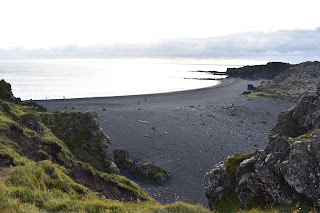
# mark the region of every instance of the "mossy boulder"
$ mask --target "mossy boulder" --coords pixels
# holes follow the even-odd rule
[[[205,190],[205,194],[209,201],[209,206],[213,209],[220,203],[224,201],[225,199],[230,198],[236,196],[235,187],[237,180],[237,176],[235,175],[238,170],[239,166],[244,160],[248,159],[253,156],[253,153],[249,154],[240,154],[238,153],[228,157],[226,161],[215,165],[213,169],[207,172],[204,180]]]

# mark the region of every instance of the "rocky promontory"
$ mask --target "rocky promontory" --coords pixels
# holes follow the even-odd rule
[[[293,102],[297,102],[305,93],[315,93],[316,91],[317,85],[320,79],[320,63],[316,61],[314,62],[306,62],[299,64],[295,65],[291,65],[289,69],[287,69],[280,73],[273,79],[263,83],[259,86],[251,96],[259,96],[270,97],[279,99]]]
[[[298,102],[297,106],[279,115],[277,124],[273,129],[269,136],[269,143],[266,148],[249,154],[235,154],[229,157],[225,162],[215,165],[213,169],[205,174],[205,194],[209,201],[209,206],[213,209],[218,209],[223,205],[230,203],[237,203],[241,207],[250,207],[263,204],[270,205],[282,204],[287,205],[295,203],[306,203],[310,206],[320,207],[320,121],[320,91],[318,84],[318,89],[313,94],[305,96]],[[318,67],[318,63],[307,63],[302,65],[307,71],[311,67]],[[295,67],[292,72],[297,72]]]
[[[227,68],[226,75],[230,76],[228,77],[240,78],[248,80],[268,79],[272,79],[278,75],[293,66],[287,63],[277,62],[270,62],[265,65],[243,66],[245,67],[235,68]]]

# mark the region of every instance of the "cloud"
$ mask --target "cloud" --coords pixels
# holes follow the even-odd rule
[[[297,30],[269,32],[252,32],[233,34],[225,36],[206,38],[187,38],[166,40],[162,40],[152,43],[118,43],[90,46],[78,46],[74,45],[44,49],[39,49],[27,50],[22,47],[18,47],[13,49],[0,49],[0,59],[7,59],[42,58],[172,58],[227,59],[243,59],[272,60],[294,62],[299,62],[307,60],[320,60],[320,28],[313,30]]]

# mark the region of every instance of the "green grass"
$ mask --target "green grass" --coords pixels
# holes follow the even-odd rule
[[[299,136],[299,138],[305,141],[309,142],[313,140],[314,138],[309,134],[306,134]]]
[[[11,118],[11,117],[7,115],[3,112],[0,111],[0,130],[7,131],[9,130],[10,125],[15,124],[17,123]]]
[[[319,211],[310,205],[312,204],[306,203],[295,203],[288,205],[278,205],[274,206],[264,205],[260,205],[254,204],[250,207],[246,209],[243,208],[241,203],[236,195],[232,195],[225,198],[227,199],[220,203],[216,206],[216,212],[219,213],[310,213],[316,213]]]
[[[21,166],[16,168],[16,169],[9,173],[5,183],[9,186],[22,187],[29,188],[27,189],[33,190],[37,189],[47,191],[57,190],[68,193],[80,194],[85,194],[87,190],[82,186],[76,183],[68,176],[62,171],[66,169],[55,164],[48,160],[44,160],[46,161],[41,161],[37,163],[33,162],[28,163],[26,166]]]
[[[237,196],[236,195],[232,195],[228,197],[223,201],[216,206],[216,210],[217,212],[226,213],[237,212],[241,209],[242,205]]]
[[[190,205],[185,203],[179,202],[173,204],[161,205],[152,199],[146,202],[132,202],[126,203],[114,200],[109,200],[93,193],[75,183],[63,173],[63,168],[48,161],[43,161],[38,163],[29,163],[28,165],[19,167],[9,173],[5,181],[0,180],[0,206],[1,212],[88,212],[135,212],[139,213],[148,212],[188,212],[193,213],[204,212],[210,212],[209,210],[199,205]],[[120,184],[124,183],[127,179],[120,176],[114,176],[115,180]],[[82,188],[81,193],[77,190],[74,190],[75,186]],[[131,181],[132,187],[140,187]],[[70,191],[64,186],[68,183]]]
[[[252,92],[252,93],[247,96],[250,97],[268,97],[273,96],[271,94],[264,92]]]
[[[11,166],[20,165],[25,165],[28,161],[28,159],[24,157],[21,157],[19,153],[13,148],[9,147],[11,146],[15,147],[13,142],[11,143],[7,141],[6,141],[3,143],[1,143],[2,141],[0,140],[0,162],[0,166],[8,166],[13,165]]]

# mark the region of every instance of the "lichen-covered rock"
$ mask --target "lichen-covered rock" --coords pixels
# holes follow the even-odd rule
[[[205,188],[205,194],[206,196],[209,200],[209,206],[214,207],[214,205],[220,202],[225,199],[228,194],[228,190],[231,186],[231,180],[227,178],[227,171],[226,166],[222,163],[215,165],[213,169],[209,172],[206,175],[204,180]]]
[[[159,184],[163,182],[168,178],[171,177],[171,173],[161,168],[154,163],[152,162],[148,163],[140,164],[133,162],[127,150],[123,149],[115,149],[114,152],[114,156],[115,162],[119,167],[119,168],[127,170],[139,178],[145,179],[155,183]]]
[[[230,161],[230,156],[225,162],[215,166],[205,177],[205,194],[209,200],[209,206],[213,209],[224,200],[236,195],[245,208],[253,203],[269,204],[273,205],[278,204],[290,204],[294,202],[312,202],[315,206],[320,207],[320,115],[320,95],[318,90],[315,94],[303,97],[299,102],[296,107],[280,114],[276,125],[270,133],[268,146],[263,150],[256,151],[250,158],[239,158],[239,153],[232,158],[237,160]]]
[[[312,141],[301,139],[303,140],[290,140],[289,142],[291,147],[289,155],[286,160],[281,163],[281,172],[285,180],[296,192],[304,195],[313,201],[314,204],[319,207],[320,205],[320,150],[320,141],[318,136],[320,136],[319,131],[311,132],[312,135],[317,136],[315,139],[309,139]]]

